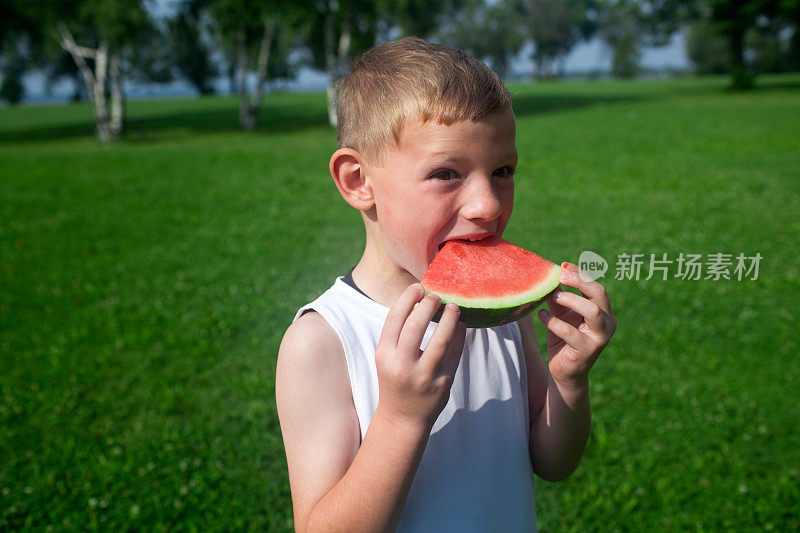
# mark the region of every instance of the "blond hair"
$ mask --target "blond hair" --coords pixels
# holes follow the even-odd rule
[[[491,113],[511,109],[511,96],[496,73],[464,51],[425,42],[419,38],[409,37],[377,46],[356,60],[349,74],[340,82],[337,110],[338,114],[337,133],[339,147],[353,148],[366,157],[380,160],[384,150],[392,140],[397,146],[406,120],[418,118],[423,122],[434,120],[447,125],[462,120],[475,120]]]

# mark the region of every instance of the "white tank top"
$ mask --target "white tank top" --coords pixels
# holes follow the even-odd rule
[[[400,520],[398,531],[453,532],[528,532],[537,530],[534,497],[533,475],[528,450],[528,410],[526,372],[519,329],[515,322],[506,326],[484,329],[467,328],[465,348],[451,390],[450,398],[433,427]],[[369,298],[338,278],[332,287],[316,300],[300,309],[295,318],[312,309],[321,315],[335,331],[342,343],[362,439],[378,404],[379,390],[374,356],[382,328],[389,309]],[[430,323],[420,347],[425,347],[437,324]]]

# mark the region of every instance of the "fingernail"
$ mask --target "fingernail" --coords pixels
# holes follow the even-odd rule
[[[563,291],[557,290],[553,295],[554,299],[557,301],[563,298]]]
[[[459,307],[456,304],[452,303],[448,303],[446,306],[446,308],[453,312],[459,313],[460,311]]]

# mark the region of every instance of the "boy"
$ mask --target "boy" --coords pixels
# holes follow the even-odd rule
[[[429,322],[442,302],[434,295],[425,296],[419,282],[442,243],[452,239],[477,239],[503,233],[512,210],[517,151],[510,95],[494,72],[467,54],[410,38],[378,46],[357,61],[341,86],[339,98],[339,147],[330,159],[330,172],[343,198],[362,214],[366,231],[366,249],[356,266],[316,301],[301,309],[283,338],[278,357],[276,397],[288,464],[297,531],[535,531],[533,473],[551,481],[565,478],[577,467],[589,434],[588,371],[617,326],[606,293],[599,283],[581,280],[576,266],[563,264],[562,284],[579,290],[581,295],[560,290],[548,299],[549,309],[538,314],[547,327],[548,367],[540,357],[531,316],[502,327],[467,330],[458,319],[458,307],[448,303],[438,324]]]

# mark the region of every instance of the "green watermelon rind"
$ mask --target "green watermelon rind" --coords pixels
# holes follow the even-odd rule
[[[495,327],[519,320],[537,308],[554,291],[558,288],[561,269],[558,265],[554,265],[547,277],[530,290],[525,292],[506,297],[482,298],[467,298],[432,290],[425,288],[426,294],[435,294],[441,298],[443,304],[432,320],[438,322],[446,304],[454,303],[460,307],[460,319],[467,327],[480,328]]]

